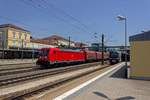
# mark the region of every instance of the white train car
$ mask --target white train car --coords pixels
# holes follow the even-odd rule
[[[55,47],[56,46],[50,45],[45,44],[37,43],[30,42],[30,48],[35,49],[47,48],[51,47]]]

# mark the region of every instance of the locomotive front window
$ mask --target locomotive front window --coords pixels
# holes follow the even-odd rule
[[[116,52],[112,52],[110,55],[111,58],[118,58],[119,54]]]
[[[41,50],[40,52],[40,56],[48,56],[49,50]]]

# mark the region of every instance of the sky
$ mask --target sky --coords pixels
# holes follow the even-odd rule
[[[71,37],[71,40],[87,43],[97,42],[100,41],[100,37],[102,33],[105,35],[105,40],[107,45],[123,45],[124,43],[124,23],[123,21],[121,22],[116,19],[116,16],[119,15],[125,16],[127,19],[127,31],[128,37],[133,35],[136,34],[141,33],[142,30],[149,30],[150,26],[149,19],[150,21],[150,0],[0,0],[0,24],[2,24],[11,23],[19,26],[25,28],[25,29],[30,31],[32,36],[37,38],[41,38],[49,36],[54,34],[62,36],[66,38]],[[97,33],[97,37],[96,39],[94,33]]]

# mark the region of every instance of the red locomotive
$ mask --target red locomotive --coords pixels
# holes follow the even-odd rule
[[[92,51],[84,50],[72,50],[68,49],[52,48],[42,48],[40,51],[40,53],[37,61],[37,65],[46,66],[54,64],[71,63],[80,62],[94,61],[103,59],[102,58],[102,56],[101,52]],[[109,58],[109,53],[104,53],[104,58],[107,59]]]

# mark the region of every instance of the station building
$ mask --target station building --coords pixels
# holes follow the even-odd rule
[[[130,59],[131,57],[130,64],[130,78],[139,79],[150,80],[150,31],[149,31],[139,34],[131,36],[130,37],[129,39],[130,43]]]
[[[47,47],[55,47],[59,46],[62,47],[66,47],[70,44],[71,47],[82,47],[86,45],[83,43],[71,41],[70,39],[67,39],[63,37],[56,35],[52,35],[48,37],[38,39],[32,38],[31,39],[30,31],[27,30],[13,24],[3,24],[1,25],[0,26],[0,49],[18,49],[18,50],[23,48],[24,49],[34,49],[32,48],[37,49]]]
[[[4,24],[0,25],[0,47],[3,48],[9,49],[14,48],[29,48],[30,46],[30,31],[24,29],[15,25],[11,24]]]
[[[51,36],[39,39],[32,39],[31,42],[37,43],[50,45],[57,46],[63,46],[61,47],[65,46],[64,47],[69,45],[69,42],[71,47],[75,47],[75,42],[70,40],[57,35],[51,35]]]
[[[42,39],[42,40],[46,40],[50,42],[51,45],[60,46],[68,46],[70,42],[70,46],[73,47],[75,47],[75,42],[60,36],[56,35],[51,35],[51,36],[43,38]]]

